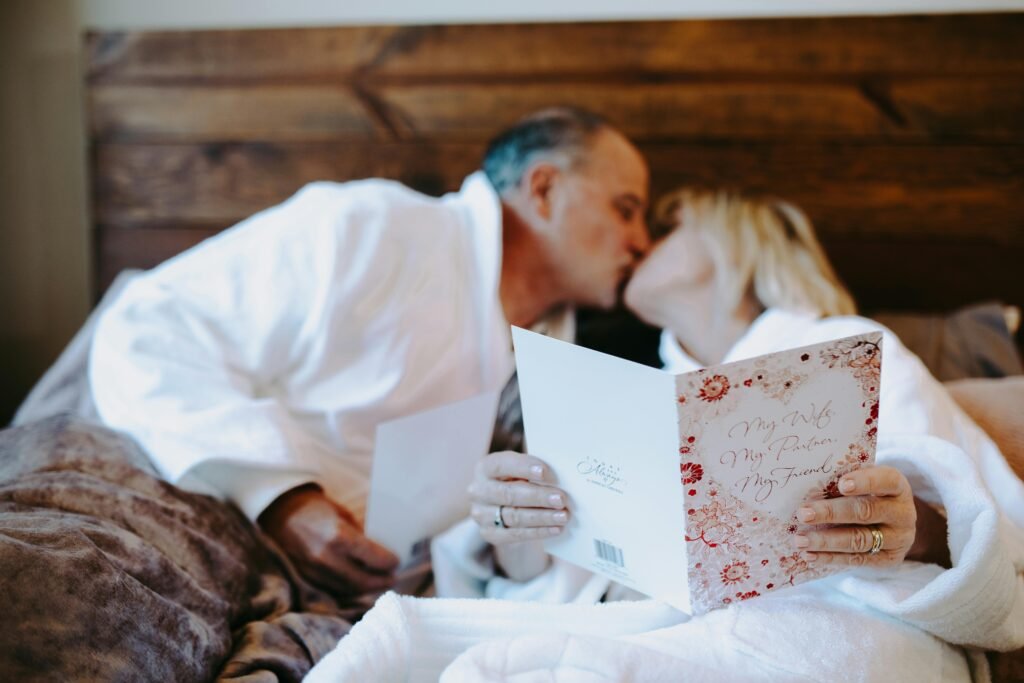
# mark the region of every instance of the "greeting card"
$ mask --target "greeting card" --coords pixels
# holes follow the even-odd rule
[[[468,488],[478,461],[486,454],[497,411],[498,391],[490,391],[459,401],[382,423],[377,428],[365,527],[367,536],[387,547],[398,556],[403,567],[427,559],[430,539],[468,515],[470,507]]]
[[[700,613],[823,576],[839,569],[812,565],[790,540],[799,527],[794,512],[806,499],[838,497],[838,480],[847,473],[874,461],[881,371],[881,332],[845,338],[676,375],[639,365],[516,328],[513,332],[528,451],[549,463],[561,488],[569,494],[571,514],[567,532],[545,544],[551,553],[689,612]]]

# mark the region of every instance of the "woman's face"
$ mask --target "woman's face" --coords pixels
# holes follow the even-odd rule
[[[668,307],[687,303],[705,304],[714,293],[715,285],[715,266],[705,238],[702,232],[681,222],[655,246],[646,258],[636,269],[624,293],[624,299],[627,307],[650,324],[665,326],[660,311]]]

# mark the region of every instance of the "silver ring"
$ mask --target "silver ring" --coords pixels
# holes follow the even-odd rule
[[[494,522],[494,526],[500,528],[508,528],[504,522],[502,515],[502,510],[503,506],[497,506],[495,513]]]
[[[869,554],[874,555],[881,551],[884,541],[884,537],[882,531],[876,526],[872,526],[870,529],[873,540],[872,546],[868,552]]]

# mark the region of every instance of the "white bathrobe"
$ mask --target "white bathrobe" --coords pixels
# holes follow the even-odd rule
[[[595,604],[607,590],[614,598],[621,587],[557,559],[544,574],[522,585],[495,576],[474,525],[467,521],[433,543],[438,594],[466,598],[486,596],[502,600],[419,599],[387,595],[315,670],[309,680],[446,681],[712,681],[987,680],[986,662],[974,648],[1010,650],[1024,645],[1024,488],[989,438],[968,419],[916,358],[885,330],[877,462],[901,469],[918,496],[947,510],[952,570],[907,561],[897,568],[853,570],[692,618],[649,600]],[[860,317],[826,318],[771,309],[762,315],[727,355],[726,362],[878,329],[879,325]],[[661,352],[668,371],[683,372],[699,366],[666,334]]]
[[[313,480],[361,519],[364,513],[376,426],[383,421],[502,387],[512,373],[511,338],[498,297],[501,262],[501,212],[499,198],[481,172],[469,177],[460,192],[435,200],[392,181],[310,184],[284,203],[260,213],[134,280],[100,319],[91,350],[90,385],[102,420],[136,437],[168,480],[205,491],[210,484],[254,518],[281,492]]]

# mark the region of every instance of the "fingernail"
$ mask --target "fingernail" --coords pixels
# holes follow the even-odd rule
[[[802,507],[798,509],[797,514],[798,519],[803,522],[808,523],[813,521],[815,517],[815,513],[814,510],[808,507]]]
[[[549,497],[549,501],[551,505],[558,507],[563,507],[563,504],[561,496],[557,494],[551,494]]]
[[[854,492],[855,488],[855,482],[850,479],[844,479],[840,481],[839,488],[842,493],[850,493]]]
[[[818,559],[817,554],[813,553],[805,553],[804,555],[805,561],[811,564],[815,563]]]
[[[555,512],[554,517],[555,521],[563,523],[567,521],[567,512]]]
[[[798,535],[794,537],[794,545],[798,548],[807,548],[810,544],[810,540],[805,536]]]
[[[542,477],[543,473],[543,467],[539,465],[534,465],[530,467],[531,475],[535,477]]]
[[[564,529],[561,527],[547,527],[546,530],[548,535],[553,536],[560,534]]]

